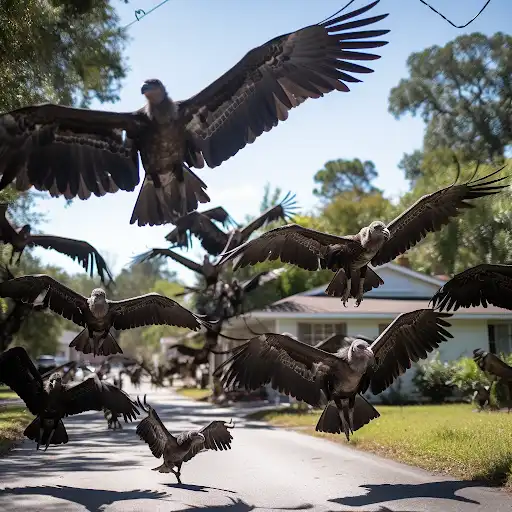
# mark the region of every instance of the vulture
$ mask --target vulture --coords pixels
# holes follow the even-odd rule
[[[147,79],[140,88],[148,103],[137,112],[123,113],[81,109],[51,104],[24,107],[0,116],[0,190],[14,181],[17,190],[24,191],[34,186],[37,190],[49,191],[52,196],[88,198],[92,194],[99,196],[121,190],[132,191],[139,182],[139,154],[145,171],[145,177],[129,223],[156,225],[172,222],[177,213],[183,215],[196,209],[199,203],[209,202],[205,184],[189,168],[203,168],[205,163],[212,169],[237,154],[239,150],[288,117],[288,111],[304,102],[308,98],[318,98],[334,90],[349,92],[347,84],[362,81],[356,75],[370,73],[374,70],[355,62],[373,61],[381,57],[365,50],[384,46],[388,42],[374,39],[386,34],[389,30],[349,31],[356,28],[369,26],[385,18],[388,14],[355,19],[377,5],[378,0],[369,5],[333,19],[279,36],[250,51],[233,67],[199,93],[184,101],[172,101],[160,79]]]
[[[512,367],[507,364],[494,354],[486,352],[481,349],[475,349],[473,352],[473,358],[478,366],[482,371],[507,382],[512,382]]]
[[[491,403],[491,392],[492,384],[489,386],[478,385],[473,395],[473,400],[477,403],[480,413],[484,409],[486,405],[490,407]]]
[[[243,228],[238,226],[227,232],[220,229],[210,218],[199,212],[193,212],[181,218],[178,223],[176,228],[166,236],[166,240],[174,244],[172,247],[191,248],[191,234],[195,235],[201,242],[202,247],[211,255],[216,256],[245,242],[257,230],[272,222],[279,220],[289,221],[297,207],[294,195],[290,196],[290,191],[279,204],[266,210],[258,217]]]
[[[161,473],[173,473],[176,477],[179,484],[181,484],[181,468],[183,463],[189,461],[200,452],[208,450],[224,450],[231,449],[232,436],[229,429],[234,428],[234,423],[226,423],[222,421],[214,421],[199,430],[183,432],[175,436],[169,433],[156,412],[146,401],[146,394],[143,405],[137,396],[138,405],[149,415],[137,425],[136,432],[142,441],[148,444],[153,455],[158,459],[163,456],[163,464],[152,470]]]
[[[84,328],[74,339],[69,346],[84,354],[107,355],[123,352],[110,332],[111,328],[121,330],[150,325],[171,325],[196,330],[202,325],[207,325],[201,318],[171,299],[156,293],[151,293],[118,301],[107,300],[105,291],[100,288],[93,289],[89,298],[83,296],[47,275],[41,274],[23,276],[0,283],[0,297],[8,297],[30,303],[46,291],[43,301],[44,305],[56,313]]]
[[[95,266],[102,283],[108,286],[113,280],[113,276],[104,259],[96,249],[90,244],[84,241],[51,235],[37,235],[31,234],[31,227],[28,223],[19,229],[14,228],[6,218],[7,204],[0,202],[0,242],[12,245],[12,251],[9,263],[14,263],[15,255],[19,255],[17,260],[18,264],[22,254],[26,247],[31,247],[38,246],[47,249],[53,249],[60,253],[65,255],[80,263],[83,268],[93,277]]]
[[[317,343],[314,347],[323,351],[333,353],[338,351],[344,346],[350,345],[356,340],[361,340],[365,341],[369,344],[373,343],[374,338],[370,338],[359,334],[352,336],[341,334],[333,334],[327,338]]]
[[[168,257],[181,264],[193,271],[204,277],[206,283],[206,287],[215,286],[218,280],[221,267],[211,262],[209,257],[206,253],[203,258],[203,263],[200,264],[185,257],[169,249],[158,248],[154,248],[133,258],[132,264],[138,264],[155,258]]]
[[[120,414],[117,413],[110,410],[106,408],[103,409],[105,420],[106,418],[107,424],[107,428],[110,429],[115,430],[119,429],[121,430],[123,428],[121,423],[119,420]],[[120,386],[113,385],[117,388],[120,389]]]
[[[66,416],[78,414],[90,410],[100,411],[104,408],[114,411],[118,414],[123,415],[125,422],[134,420],[139,413],[135,403],[131,401],[127,394],[110,384],[101,381],[93,376],[74,386],[68,386],[62,382],[60,375],[55,374],[50,377],[45,385],[42,378],[24,348],[20,347],[13,347],[0,355],[0,379],[15,392],[25,403],[30,412],[37,417],[25,428],[24,435],[37,443],[37,450],[41,444],[46,446],[45,451],[52,444],[67,444],[68,436],[62,420]]]
[[[347,341],[334,355],[302,342],[286,334],[267,333],[254,337],[244,344],[234,349],[232,357],[220,365],[214,372],[226,389],[244,387],[249,390],[255,390],[269,383],[277,390],[316,407],[327,403],[316,427],[317,431],[332,433],[344,433],[348,441],[350,434],[380,415],[362,396],[369,388],[373,394],[378,394],[387,388],[415,362],[424,358],[442,342],[453,337],[445,328],[451,325],[446,319],[452,314],[436,312],[431,309],[421,309],[399,315],[371,344],[363,340]]]
[[[278,260],[296,265],[306,270],[329,269],[336,273],[325,290],[328,295],[340,297],[345,307],[349,297],[355,297],[357,307],[363,299],[364,293],[383,284],[383,280],[367,265],[378,266],[391,261],[417,244],[430,232],[437,232],[452,219],[460,214],[462,209],[474,208],[473,204],[466,201],[498,193],[509,185],[496,185],[506,177],[491,179],[501,168],[481,178],[458,185],[454,184],[422,197],[387,225],[380,220],[371,222],[369,226],[363,227],[357,235],[339,236],[306,228],[296,224],[290,224],[270,230],[258,237],[224,254],[217,264],[221,265],[235,258],[233,270],[267,260]]]
[[[489,304],[506,309],[512,310],[512,265],[498,264],[480,264],[456,275],[439,289],[432,299],[433,307],[442,311],[452,309],[456,311],[461,307],[481,306],[485,307]]]

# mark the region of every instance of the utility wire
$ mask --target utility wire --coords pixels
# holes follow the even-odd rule
[[[124,27],[124,29],[126,29],[137,22],[141,21],[142,19],[162,6],[168,2],[170,1],[168,0],[163,0],[163,1],[148,11],[146,12],[142,9],[138,9],[134,11],[134,14],[136,19],[131,22]]]
[[[420,0],[421,3],[428,7],[451,25],[456,28],[464,28],[468,26],[478,18],[486,8],[489,4],[491,0],[487,0],[487,1],[478,13],[469,21],[466,24],[462,25],[456,25],[450,20],[448,18],[438,11],[424,0]]]

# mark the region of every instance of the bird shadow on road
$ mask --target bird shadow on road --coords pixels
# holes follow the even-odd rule
[[[177,510],[176,512],[191,512],[196,510],[213,511],[245,512],[253,511],[259,508],[269,508],[267,507],[260,507],[248,504],[248,503],[238,498],[229,497],[232,503],[225,505],[209,505],[205,506],[197,505],[198,506],[191,505],[187,508]],[[311,504],[304,504],[292,507],[272,507],[272,510],[281,510],[285,511],[302,510],[310,510],[315,507]]]
[[[478,501],[455,494],[456,492],[466,488],[483,486],[482,482],[472,481],[449,481],[430,482],[421,484],[379,484],[377,485],[367,484],[360,486],[369,490],[367,494],[362,495],[331,499],[328,501],[347,506],[360,507],[380,503],[408,499],[427,498],[444,499],[480,505]]]
[[[158,500],[170,497],[167,493],[160,491],[143,490],[123,491],[102,490],[64,486],[51,486],[41,485],[41,486],[10,488],[6,488],[0,491],[0,498],[6,495],[19,496],[28,495],[26,496],[34,495],[49,496],[84,506],[90,512],[99,512],[103,506],[107,506],[119,501],[125,501],[141,499],[152,500]],[[23,507],[17,504],[22,509]]]
[[[207,492],[211,490],[215,490],[225,492],[231,493],[235,494],[236,492],[231,490],[213,487],[199,485],[189,484],[181,484],[177,483],[169,483],[161,484],[167,487],[172,488],[192,491],[197,492]]]

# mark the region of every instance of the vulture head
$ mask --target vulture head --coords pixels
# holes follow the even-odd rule
[[[385,224],[381,221],[373,221],[370,225],[361,229],[359,233],[361,243],[364,248],[369,249],[376,248],[374,247],[380,248],[384,242],[390,238],[390,233],[388,229]]]
[[[158,105],[167,97],[167,93],[165,88],[161,81],[157,79],[147,79],[143,84],[141,88],[141,94],[145,95],[148,101],[152,105]]]
[[[25,225],[20,229],[18,233],[24,238],[22,239],[28,239],[31,233],[31,227],[28,223],[27,225]]]
[[[359,339],[355,339],[350,346],[348,351],[347,358],[350,365],[358,366],[367,367],[373,364],[375,360],[374,355],[372,351],[368,342]]]
[[[57,390],[61,388],[62,386],[62,379],[60,375],[61,374],[55,373],[50,376],[48,385],[50,390]]]

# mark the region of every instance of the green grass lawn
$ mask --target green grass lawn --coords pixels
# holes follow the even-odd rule
[[[4,407],[0,407],[0,454],[2,454],[9,450],[13,443],[14,442],[22,438],[24,429],[33,418],[29,411],[23,406],[8,406]]]
[[[19,398],[17,394],[13,392],[10,388],[6,386],[0,385],[0,400],[10,399],[13,398],[15,399]]]
[[[188,388],[180,388],[176,390],[179,394],[189,398],[196,400],[200,400],[204,399],[212,394],[212,392],[210,389]]]
[[[512,487],[512,414],[491,412],[475,413],[472,405],[460,404],[438,405],[426,405],[398,407],[394,406],[378,406],[381,416],[355,433],[349,445],[429,470],[450,474],[460,478],[477,480],[482,479],[494,484]],[[321,411],[301,413],[291,411],[271,411],[256,413],[251,418],[267,421],[276,426],[291,428],[300,428],[301,431],[338,442],[346,443],[345,436],[317,433],[314,429]]]

